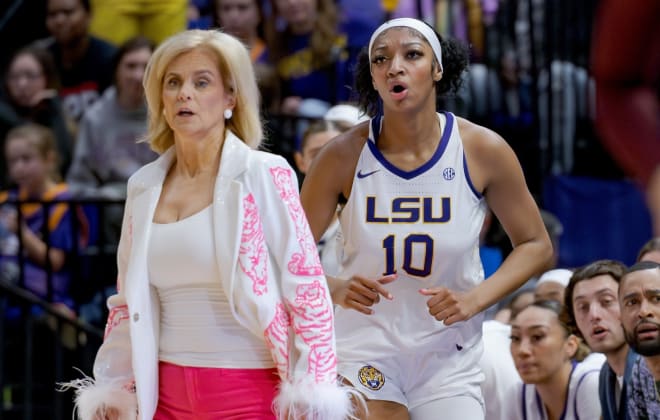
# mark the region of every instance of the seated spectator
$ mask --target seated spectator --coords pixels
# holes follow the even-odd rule
[[[224,32],[236,37],[244,43],[250,52],[250,57],[254,67],[257,80],[261,95],[262,109],[269,112],[276,111],[279,99],[279,80],[274,68],[268,60],[268,51],[264,38],[263,15],[261,0],[213,0],[210,2],[213,19],[213,26],[218,27]]]
[[[22,250],[25,261],[24,268],[11,270],[16,277],[5,279],[23,286],[38,296],[51,302],[58,303],[72,314],[75,308],[70,288],[71,277],[66,263],[67,253],[85,245],[85,235],[86,229],[83,218],[66,203],[55,203],[51,205],[44,205],[40,203],[25,203],[20,205],[20,218],[16,206],[7,202],[32,200],[45,201],[66,200],[71,198],[67,185],[61,182],[57,169],[58,156],[52,131],[36,124],[27,124],[12,129],[7,135],[5,143],[5,154],[10,177],[16,183],[17,188],[0,192],[0,203],[4,203],[1,223],[5,230],[16,236],[12,247],[14,252],[1,256],[2,266],[17,265],[19,261],[18,251]],[[82,234],[77,243],[74,236],[73,223],[84,222],[76,227]]]
[[[52,54],[60,77],[61,85],[59,92],[63,102],[64,112],[76,123],[81,119],[84,112],[101,94],[112,82],[111,64],[116,50],[114,46],[89,34],[89,27],[91,12],[89,0],[47,0],[47,10],[46,25],[52,37],[38,42],[47,48]],[[118,30],[125,22],[112,22],[114,30]]]
[[[558,302],[563,305],[565,301],[565,290],[573,274],[572,270],[560,268],[550,270],[543,273],[537,281],[534,290],[534,301],[539,301],[550,300]],[[591,353],[586,356],[583,361],[584,365],[600,369],[605,359],[604,355],[600,353]],[[579,335],[578,340],[581,346],[587,347]]]
[[[601,367],[599,383],[599,398],[602,410],[603,420],[614,420],[627,418],[628,388],[631,380],[632,368],[640,356],[630,349],[626,342],[622,325],[618,296],[619,284],[626,267],[620,262],[608,260],[599,260],[580,268],[573,274],[565,292],[566,307],[569,318],[569,323],[586,342],[592,351],[599,352],[605,355],[607,361]],[[654,398],[644,401],[644,405],[653,404]]]
[[[498,321],[505,324],[510,324],[511,320],[515,315],[534,301],[534,291],[526,286],[513,293],[508,301],[503,301],[502,304],[498,305],[499,308],[493,318]]]
[[[652,261],[660,264],[660,237],[655,237],[645,243],[640,250],[637,257],[637,262],[646,261]]]
[[[5,94],[0,99],[0,189],[9,187],[9,181],[6,177],[8,172],[5,163],[3,142],[7,133],[10,129],[19,125],[31,122],[40,124],[51,129],[55,136],[58,153],[60,157],[60,165],[57,169],[62,175],[69,165],[73,143],[68,122],[62,110],[60,100],[57,94],[59,83],[56,69],[51,56],[48,51],[34,46],[28,46],[16,52],[10,59],[8,68],[4,81]]]
[[[506,414],[500,418],[510,420],[531,420],[554,419],[570,420],[587,419],[598,420],[601,414],[599,401],[592,397],[598,393],[599,369],[581,362],[588,350],[580,348],[580,342],[566,323],[563,305],[554,300],[535,301],[513,317],[511,331],[511,352],[517,370],[523,382],[512,387],[506,392]]]
[[[630,387],[628,395],[628,419],[660,419],[660,396],[658,392],[660,381],[660,337],[658,321],[660,317],[660,305],[658,301],[658,290],[660,290],[660,264],[650,261],[643,261],[635,264],[626,270],[621,279],[619,287],[619,302],[621,309],[621,319],[627,343],[635,352],[641,355],[632,368]]]
[[[306,174],[312,162],[322,148],[335,137],[341,133],[335,129],[333,125],[323,120],[319,120],[311,123],[303,134],[301,146],[300,150],[296,152],[294,156],[297,168],[303,175]]]
[[[250,52],[250,57],[253,63],[262,62],[267,59],[267,50],[265,41],[263,39],[263,15],[261,2],[257,0],[213,0],[211,3],[214,21],[214,25],[226,33],[234,36],[243,42]]]
[[[353,104],[343,103],[331,107],[325,114],[323,118],[325,121],[331,123],[338,132],[342,133],[362,122],[369,120],[369,117],[365,114],[360,112],[359,108]]]
[[[146,37],[137,37],[124,44],[119,50],[113,66],[115,83],[104,92],[103,96],[88,109],[81,121],[72,164],[67,174],[66,180],[73,195],[80,198],[124,200],[126,196],[126,184],[129,177],[140,167],[156,158],[157,154],[150,149],[148,143],[137,143],[147,130],[147,112],[142,81],[145,69],[154,47]],[[123,205],[117,205],[106,209],[103,215],[106,238],[111,241],[118,239],[123,211]]]
[[[103,96],[89,108],[81,122],[72,164],[67,176],[67,180],[73,193],[78,196],[100,198],[123,199],[126,195],[126,181],[138,168],[154,159],[158,155],[145,143],[137,142],[147,131],[147,113],[142,80],[146,66],[155,46],[145,37],[137,37],[124,44],[119,50],[114,63],[114,84],[105,91]]]
[[[573,272],[567,269],[553,269],[542,274],[536,284],[534,292],[534,300],[554,300],[563,304],[564,300],[564,293],[565,289],[568,284]]]
[[[304,100],[314,99],[326,104],[321,116],[332,105],[350,99],[350,88],[353,84],[352,68],[355,63],[359,49],[367,45],[369,32],[351,28],[349,33],[348,24],[353,22],[340,22],[337,7],[333,0],[305,0],[295,3],[284,0],[272,0],[272,13],[266,21],[266,39],[268,46],[270,60],[275,66],[282,84],[280,113],[300,116],[300,107]]]

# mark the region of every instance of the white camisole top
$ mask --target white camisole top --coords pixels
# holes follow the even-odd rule
[[[221,281],[223,274],[217,264],[212,213],[210,206],[195,214],[176,222],[165,224],[153,223],[148,252],[148,264],[150,283],[157,291],[160,301],[160,321],[159,356],[160,360],[184,366],[234,368],[273,368],[274,363],[263,339],[255,336],[237,322],[232,314]]]

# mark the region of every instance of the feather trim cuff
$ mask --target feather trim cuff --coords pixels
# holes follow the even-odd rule
[[[296,420],[300,419],[313,420],[335,420],[356,419],[356,408],[367,409],[363,396],[352,387],[338,384],[317,384],[301,383],[293,384],[289,382],[283,382],[280,387],[280,391],[274,402],[275,413],[278,419],[287,420]]]
[[[118,420],[136,420],[138,411],[136,394],[117,381],[101,384],[89,377],[81,378],[65,383],[59,384],[59,390],[64,391],[71,389],[75,389],[75,406],[74,411],[77,415],[78,420],[93,420],[99,418],[105,418],[105,413],[114,412],[118,415]]]

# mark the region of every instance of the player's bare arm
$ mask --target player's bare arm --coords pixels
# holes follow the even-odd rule
[[[487,203],[504,228],[514,248],[498,270],[490,278],[468,293],[469,297],[466,301],[471,302],[476,306],[470,311],[475,313],[485,309],[509,293],[516,289],[531,277],[539,272],[552,255],[552,246],[547,232],[543,224],[537,205],[529,191],[519,162],[513,151],[503,138],[490,130],[459,118],[459,127],[463,139],[468,167],[475,187],[484,195]]]

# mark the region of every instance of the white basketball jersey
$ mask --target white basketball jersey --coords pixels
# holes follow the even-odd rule
[[[441,286],[457,291],[467,291],[479,284],[484,276],[479,254],[479,236],[486,210],[485,200],[474,188],[469,178],[462,143],[454,115],[450,113],[437,114],[445,124],[437,150],[429,161],[413,171],[403,171],[386,160],[377,147],[381,117],[372,118],[369,137],[360,154],[350,196],[340,215],[341,229],[343,233],[343,269],[340,278],[348,279],[353,275],[375,278],[396,272],[398,276],[395,281],[385,286],[395,296],[392,301],[383,298],[373,307],[375,314],[365,315],[351,309],[336,308],[336,321],[338,355],[341,362],[366,361],[412,351],[464,352],[480,343],[482,316],[478,315],[467,321],[446,327],[430,315],[426,303],[429,297],[419,294],[420,289]]]

